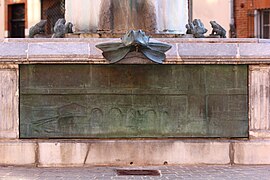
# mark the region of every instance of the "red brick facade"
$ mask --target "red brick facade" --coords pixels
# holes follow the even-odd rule
[[[235,0],[234,8],[235,18],[236,33],[238,38],[250,38],[255,37],[255,32],[254,25],[255,13],[254,15],[255,10],[264,9],[270,8],[270,0]]]

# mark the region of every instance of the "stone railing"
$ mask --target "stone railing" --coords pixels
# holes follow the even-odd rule
[[[168,43],[174,47],[167,53],[167,58],[164,64],[248,64],[249,76],[249,138],[244,139],[140,139],[128,140],[124,139],[102,140],[55,140],[19,139],[19,64],[109,64],[102,56],[101,51],[94,47],[97,43],[111,41],[118,41],[118,39],[94,39],[0,39],[0,46],[0,153],[0,165],[67,166],[106,165],[128,165],[131,161],[135,165],[159,165],[166,161],[170,164],[270,164],[270,86],[270,41],[255,39],[157,39],[160,41]],[[131,53],[119,64],[143,64],[152,63],[139,54]]]

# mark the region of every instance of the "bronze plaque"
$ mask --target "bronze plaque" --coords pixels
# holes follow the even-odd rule
[[[248,124],[247,65],[242,65],[20,65],[20,138],[130,138],[135,137],[139,138],[148,137],[154,138],[179,137],[248,137]]]

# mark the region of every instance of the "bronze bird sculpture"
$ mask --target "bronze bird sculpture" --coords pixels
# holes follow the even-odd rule
[[[171,45],[166,44],[162,43],[153,42],[149,42],[150,38],[150,37],[145,35],[145,33],[141,30],[136,31],[134,30],[130,30],[121,38],[121,42],[117,43],[105,43],[96,45],[96,47],[102,50],[104,58],[108,60],[111,63],[115,63],[125,58],[125,57],[128,53],[133,51],[140,52],[146,57],[153,62],[161,64],[165,59],[166,57],[165,52],[171,49]]]

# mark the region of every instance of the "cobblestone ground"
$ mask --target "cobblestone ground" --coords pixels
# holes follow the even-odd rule
[[[84,180],[95,179],[101,180],[112,179],[143,179],[183,179],[187,180],[192,179],[199,180],[204,179],[208,180],[215,179],[221,179],[236,180],[240,179],[247,180],[270,180],[270,166],[161,166],[159,167],[120,167],[100,167],[78,168],[36,168],[14,167],[0,167],[0,179],[7,180],[21,180],[46,179],[51,180],[56,179],[73,180],[80,179]],[[117,176],[115,169],[145,169],[158,170],[161,172],[161,176],[157,177],[145,176]]]

